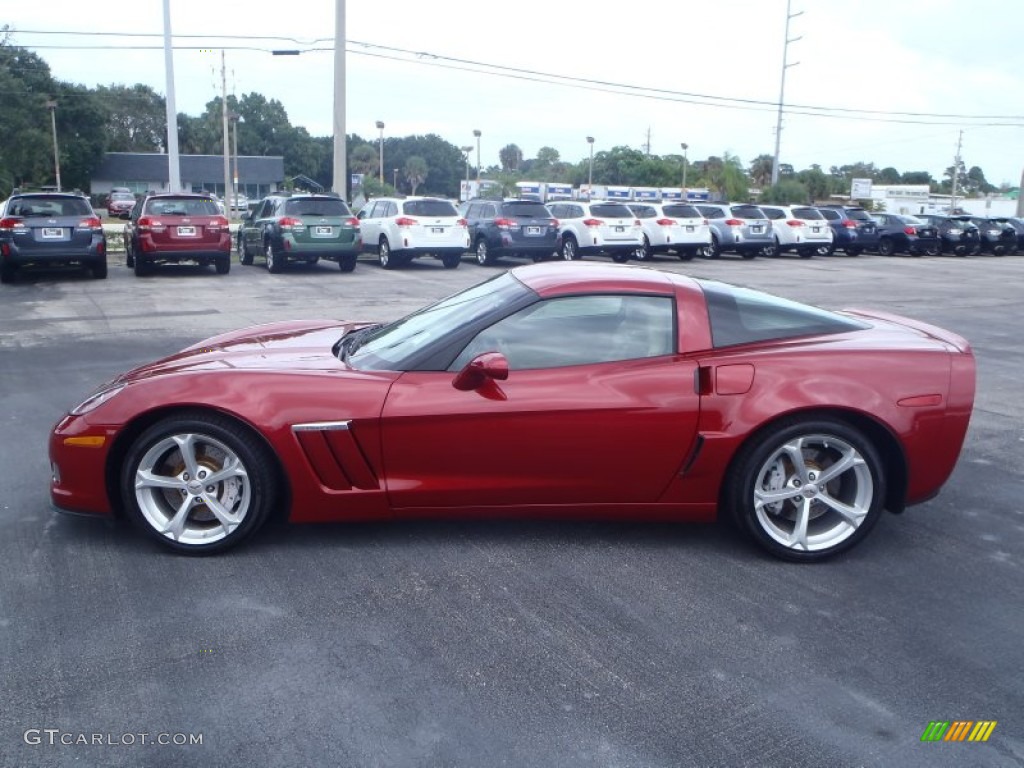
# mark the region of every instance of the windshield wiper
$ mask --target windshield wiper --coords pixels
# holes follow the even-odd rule
[[[343,336],[339,343],[338,356],[341,361],[347,362],[348,357],[356,351],[363,343],[370,332],[382,327],[382,324],[374,324],[348,333]]]

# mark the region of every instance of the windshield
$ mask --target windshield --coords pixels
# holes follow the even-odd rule
[[[507,272],[478,285],[444,299],[383,327],[371,331],[348,351],[347,361],[352,367],[367,370],[404,370],[403,362],[426,345],[446,337],[530,290]]]

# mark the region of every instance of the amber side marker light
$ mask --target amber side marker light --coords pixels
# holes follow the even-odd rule
[[[106,436],[73,436],[64,438],[63,443],[67,446],[98,448],[103,446],[106,440]]]

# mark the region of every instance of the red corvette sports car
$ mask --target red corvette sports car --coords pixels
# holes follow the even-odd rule
[[[968,342],[953,333],[909,319],[868,311],[829,312],[750,290],[641,267],[559,262],[519,267],[386,325],[307,321],[274,323],[217,336],[118,377],[85,399],[57,424],[50,438],[53,504],[61,510],[131,518],[158,542],[184,553],[206,553],[236,545],[273,515],[304,522],[433,517],[519,516],[712,521],[721,510],[769,552],[791,560],[817,560],[850,548],[869,532],[885,507],[895,512],[936,495],[957,462],[973,407],[976,366]]]

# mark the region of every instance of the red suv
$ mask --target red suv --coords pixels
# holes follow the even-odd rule
[[[133,267],[137,276],[148,274],[155,265],[165,263],[195,262],[203,266],[214,264],[218,274],[226,274],[230,271],[231,253],[231,238],[228,219],[220,213],[217,202],[208,195],[167,193],[150,195],[121,217],[128,220],[124,233],[127,266]]]

